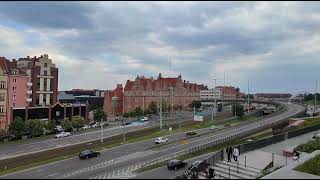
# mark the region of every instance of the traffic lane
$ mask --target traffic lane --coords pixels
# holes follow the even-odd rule
[[[71,136],[59,139],[52,139],[39,142],[37,142],[26,144],[9,144],[6,146],[2,146],[0,150],[0,159],[5,159],[7,158],[16,156],[24,153],[31,152],[35,152],[43,150],[47,150],[53,148],[62,147],[78,143],[81,143],[87,141],[92,141],[92,140],[101,138],[101,131],[96,132],[92,133],[77,135],[71,135]],[[128,132],[134,131],[155,126],[155,124],[149,123],[148,122],[144,125],[138,126],[126,126]],[[104,130],[103,135],[104,138],[109,137],[120,134],[124,132],[123,126],[122,128],[111,131]],[[191,119],[186,119],[182,121],[187,121]]]
[[[70,160],[59,163],[52,164],[27,171],[10,175],[5,177],[10,178],[18,178],[23,177],[27,178],[43,178],[55,174],[55,176],[62,176],[66,172],[72,172],[81,169],[96,165],[97,164],[118,158],[124,156],[129,156],[135,152],[143,152],[152,147],[156,146],[153,139],[149,139],[144,141],[123,145],[113,148],[101,151],[101,156],[88,161],[81,161],[77,158],[70,159]],[[174,134],[173,135],[163,136],[169,139],[174,140],[185,138],[185,134],[185,132]],[[37,173],[36,177],[33,173],[35,170]],[[68,164],[68,167],[63,165]]]
[[[202,160],[206,160],[210,157],[216,153],[215,152],[211,153],[210,153],[196,157],[183,161],[187,163],[187,167],[182,168],[175,171],[173,170],[168,170],[166,166],[163,166],[156,169],[141,173],[138,174],[138,175],[130,179],[171,179],[175,177],[184,173],[188,166],[189,167],[195,161]]]
[[[162,150],[149,156],[144,157],[143,159],[139,158],[133,161],[129,162],[128,162],[122,167],[118,164],[117,166],[119,170],[119,168],[126,168],[129,164],[133,165],[132,164],[140,162],[146,162],[159,158],[166,157],[170,154],[171,154],[185,150],[196,146],[200,144],[210,142],[208,141],[213,141],[224,138],[228,136],[238,134],[254,127],[256,127],[257,123],[254,123],[249,126],[251,127],[243,127],[235,129],[212,136],[196,140],[193,141],[188,144],[178,145],[176,146],[172,145],[173,147]],[[298,111],[297,109],[290,107],[288,113],[285,113],[281,115],[277,115],[274,119],[273,121],[277,120],[280,118],[282,118],[290,116]],[[99,174],[99,169],[97,172],[89,172],[91,173],[89,174],[82,175],[86,178],[90,178],[90,174],[96,175]],[[111,167],[113,168],[108,168],[107,172],[111,172],[115,170],[117,170],[116,167]],[[269,121],[273,119],[274,118],[269,117],[269,118],[264,119],[264,121]],[[100,170],[100,174],[103,174],[102,173]],[[106,171],[102,172],[105,173]]]
[[[189,148],[189,147],[188,147],[184,145],[178,147],[176,147],[169,149],[164,150],[165,153],[160,153],[162,152],[155,154],[149,155],[149,156],[138,159],[134,159],[128,162],[129,161],[127,161],[122,164],[117,164],[113,166],[109,167],[108,166],[108,171],[113,172],[111,171],[116,170],[120,168],[125,168],[129,166],[127,165],[134,164],[140,162],[146,161],[147,160],[151,160],[155,158],[161,157],[167,154],[168,153],[173,153],[178,151],[179,150]],[[101,172],[100,170],[95,170],[97,171],[91,171],[83,175],[79,175],[75,177],[88,178],[92,175],[95,175]],[[193,144],[188,145],[191,146],[193,146]],[[107,171],[102,171],[104,173]],[[116,152],[120,152],[118,151],[116,150]],[[207,141],[206,139],[203,140]],[[193,143],[195,143],[194,141]],[[94,162],[93,164],[95,164]]]

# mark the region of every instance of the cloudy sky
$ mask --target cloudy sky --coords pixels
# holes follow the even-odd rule
[[[217,78],[217,84],[222,85],[225,71],[226,84],[240,87],[243,91],[247,91],[247,83],[250,79],[250,92],[287,92],[296,93],[304,91],[314,91],[316,78],[320,81],[320,70],[320,2],[192,2],[187,2],[0,2],[0,55],[10,59],[29,56],[38,56],[42,54],[49,54],[59,69],[59,89],[83,88],[113,89],[116,83],[124,83],[128,79],[132,80],[138,75],[157,77],[160,72],[165,76],[178,76],[180,72],[183,78],[192,82],[203,83],[212,87],[214,83],[212,78]],[[170,56],[172,65],[170,71]]]

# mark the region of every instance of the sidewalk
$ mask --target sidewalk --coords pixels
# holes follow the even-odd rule
[[[320,154],[320,151],[316,151],[311,154],[304,153],[300,153],[300,161],[295,161],[282,155],[282,150],[287,149],[293,149],[297,146],[301,144],[307,143],[308,141],[312,140],[312,137],[315,132],[319,132],[320,130],[309,133],[277,143],[252,151],[242,154],[239,159],[242,165],[244,161],[244,156],[248,157],[247,158],[247,166],[255,167],[259,169],[263,169],[266,163],[272,161],[272,154],[274,154],[274,167],[280,167],[284,166],[284,167],[262,178],[263,179],[307,179],[320,179],[320,176],[317,176],[296,171],[291,169],[293,169],[307,160],[313,157],[317,154]]]

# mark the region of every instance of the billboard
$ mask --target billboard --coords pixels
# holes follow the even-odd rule
[[[194,113],[194,121],[203,121],[203,116],[202,112],[198,112]]]

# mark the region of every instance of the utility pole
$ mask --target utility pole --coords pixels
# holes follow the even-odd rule
[[[315,97],[315,101],[314,112],[315,112],[317,104],[317,79],[316,81],[316,86]]]
[[[101,143],[103,143],[103,128],[102,117],[100,122],[101,130]]]
[[[216,99],[216,94],[214,94],[214,116],[216,116],[216,108],[217,104]],[[215,81],[215,85],[214,89],[216,89],[216,80],[218,79],[214,78],[212,79]]]
[[[249,79],[248,81],[248,114],[249,112],[250,107],[249,102],[250,97],[249,92]]]
[[[162,82],[160,84],[161,87],[160,88],[160,129],[162,129]],[[159,80],[161,81],[161,79]]]

